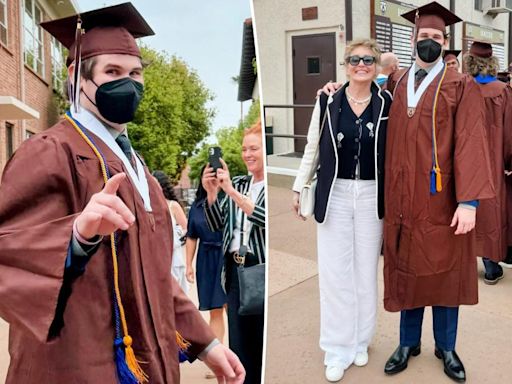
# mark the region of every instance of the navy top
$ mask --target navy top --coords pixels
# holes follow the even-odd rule
[[[339,122],[335,138],[338,150],[338,156],[339,160],[337,177],[344,179],[352,179],[375,180],[375,127],[373,123],[372,103],[370,102],[359,118],[356,114],[355,114],[349,104],[347,97],[344,93],[341,98],[341,105],[339,109]],[[359,176],[357,168],[359,163]]]

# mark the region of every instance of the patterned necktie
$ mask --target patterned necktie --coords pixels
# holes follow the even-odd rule
[[[132,156],[131,145],[130,141],[126,135],[124,134],[120,134],[115,140],[116,142],[122,150],[125,155],[132,164]]]

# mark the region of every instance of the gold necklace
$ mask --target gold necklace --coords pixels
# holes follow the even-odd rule
[[[348,89],[345,90],[347,98],[349,101],[359,105],[363,105],[369,103],[370,99],[371,100],[372,95],[370,92],[370,94],[367,98],[360,100],[355,98],[349,93]]]

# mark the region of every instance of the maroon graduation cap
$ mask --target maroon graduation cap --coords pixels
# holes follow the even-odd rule
[[[41,23],[41,27],[45,29],[69,50],[69,54],[65,64],[69,67],[73,63],[75,63],[73,79],[69,94],[71,102],[78,111],[79,98],[80,66],[82,61],[103,54],[125,54],[140,57],[140,51],[136,43],[136,38],[154,35],[154,32],[141,15],[130,2],[94,10],[80,14]]]

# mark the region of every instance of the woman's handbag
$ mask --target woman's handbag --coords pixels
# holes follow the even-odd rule
[[[239,294],[240,304],[238,314],[241,315],[260,315],[264,313],[265,281],[265,263],[260,263],[250,267],[246,267],[243,265],[239,265],[237,270],[239,283],[240,296]]]
[[[315,195],[317,182],[317,178],[314,177],[307,182],[302,188],[299,195],[299,212],[302,217],[307,218],[311,217],[314,213],[315,199]]]
[[[258,255],[258,264],[248,267],[245,266],[245,262],[250,254],[249,249],[247,245],[251,227],[250,222],[242,210],[241,227],[243,230],[240,234],[240,245],[239,256],[242,260],[237,269],[239,284],[239,305],[238,314],[242,316],[249,315],[261,315],[264,313],[265,291],[265,264],[262,259],[261,255]]]
[[[314,213],[315,201],[315,197],[317,182],[316,172],[317,172],[319,165],[319,151],[320,141],[323,130],[325,123],[325,119],[327,114],[324,108],[323,111],[324,116],[320,118],[321,124],[319,138],[316,144],[315,154],[311,166],[306,184],[304,185],[299,193],[299,213],[302,217],[307,218],[311,217]]]

